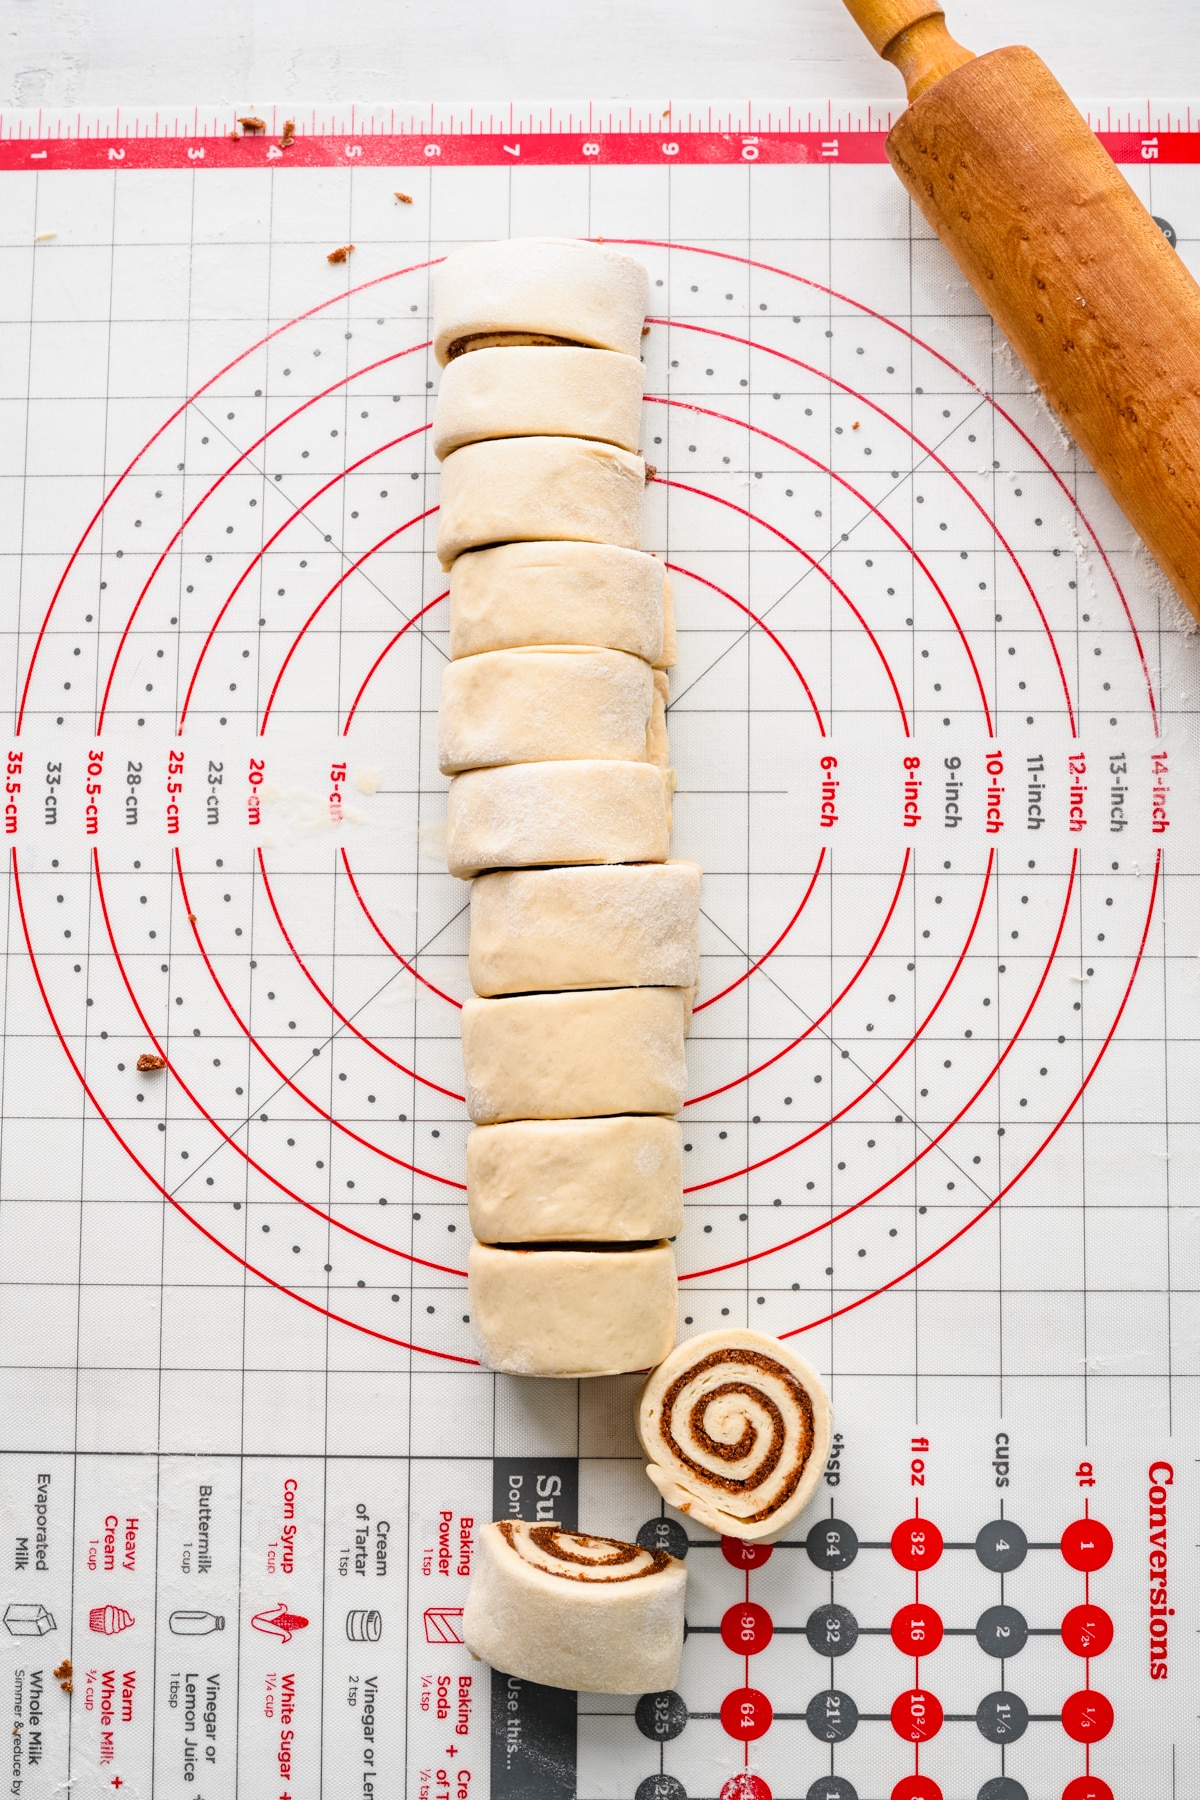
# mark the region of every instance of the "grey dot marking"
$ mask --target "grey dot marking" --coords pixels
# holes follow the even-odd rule
[[[647,1777],[641,1781],[635,1791],[634,1800],[687,1800],[686,1790],[675,1777],[662,1773]]]
[[[835,1689],[828,1689],[815,1694],[806,1708],[805,1718],[810,1732],[822,1742],[833,1743],[844,1741],[852,1735],[858,1725],[858,1709],[851,1696]]]
[[[1025,1733],[1029,1722],[1029,1713],[1026,1704],[1015,1694],[1003,1690],[986,1695],[979,1703],[975,1716],[978,1729],[989,1742],[1003,1744],[1015,1742]],[[1003,1789],[999,1800],[1004,1800]]]
[[[1010,1521],[997,1520],[982,1527],[975,1540],[976,1555],[985,1568],[997,1573],[1011,1573],[1021,1566],[1027,1554],[1028,1544],[1025,1532]]]
[[[635,1722],[640,1733],[645,1737],[660,1743],[671,1741],[682,1733],[688,1722],[688,1709],[682,1697],[672,1689],[659,1692],[646,1694],[640,1697],[635,1708]]]
[[[1029,1800],[1027,1791],[1023,1785],[1011,1777],[995,1777],[986,1782],[979,1791],[977,1800]]]
[[[1028,1635],[1028,1622],[1018,1610],[1006,1605],[998,1605],[987,1609],[981,1614],[975,1629],[976,1640],[987,1655],[999,1658],[1014,1656],[1024,1649]]]
[[[655,1517],[643,1523],[636,1535],[636,1542],[641,1547],[653,1550],[664,1550],[681,1560],[687,1557],[689,1546],[686,1531],[678,1521],[662,1517]]]
[[[843,1571],[854,1562],[858,1552],[858,1540],[854,1528],[843,1520],[829,1519],[813,1525],[806,1536],[806,1548],[809,1559],[818,1568],[828,1572]]]
[[[810,1614],[805,1626],[805,1634],[811,1648],[822,1657],[838,1657],[852,1650],[857,1640],[859,1628],[854,1616],[845,1606],[828,1604],[817,1608]]]

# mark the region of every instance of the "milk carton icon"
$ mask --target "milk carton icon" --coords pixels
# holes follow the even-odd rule
[[[15,1637],[40,1637],[56,1630],[56,1620],[41,1603],[22,1603],[12,1602],[7,1605],[3,1617],[3,1621],[8,1632]]]

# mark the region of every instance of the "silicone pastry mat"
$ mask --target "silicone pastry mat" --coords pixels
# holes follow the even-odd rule
[[[880,115],[654,109],[461,117],[444,108],[304,118],[231,137],[232,117],[9,118],[0,146],[5,905],[0,1236],[4,1443],[0,1659],[6,1794],[442,1800],[1185,1800],[1196,1792],[1197,960],[1196,648],[1173,601],[885,166]],[[674,849],[704,865],[704,981],[691,1040],[680,1329],[747,1324],[786,1336],[828,1375],[838,1436],[820,1497],[786,1542],[751,1557],[660,1511],[631,1434],[637,1380],[534,1384],[481,1372],[466,1312],[463,1106],[456,1012],[466,988],[466,892],[441,863],[445,792],[432,752],[448,618],[434,544],[429,267],[461,242],[522,233],[595,236],[631,248],[649,267],[646,544],[672,565],[681,638],[669,721],[679,778]],[[688,1552],[688,1634],[678,1692],[621,1699],[540,1691],[470,1661],[460,1616],[479,1524],[492,1515],[549,1518]],[[1200,140],[1184,113],[1094,119],[1184,257],[1197,256]]]

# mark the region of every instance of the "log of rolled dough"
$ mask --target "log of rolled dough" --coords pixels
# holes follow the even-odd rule
[[[654,1116],[623,1116],[592,1119],[526,1120],[474,1128],[467,1139],[467,1191],[472,1231],[480,1242],[504,1244],[565,1241],[606,1242],[652,1241],[676,1236],[682,1227],[682,1129],[675,1120]]]
[[[464,1640],[469,1653],[517,1680],[588,1692],[641,1694],[671,1689],[677,1681],[684,1637],[686,1564],[662,1551],[546,1525],[506,1520],[484,1525],[478,1535],[475,1564],[463,1617]]]
[[[551,865],[666,861],[669,842],[668,799],[663,772],[649,763],[587,761],[520,764],[459,774],[450,785],[447,816],[447,861],[451,873],[465,879],[486,870]]]
[[[432,271],[435,355],[442,366],[473,338],[516,333],[545,336],[638,357],[650,286],[645,266],[634,258],[609,247],[571,239],[521,238],[473,244],[453,253]]]
[[[672,1249],[664,1242],[641,1248],[515,1249],[473,1243],[468,1258],[470,1312],[488,1366],[508,1373],[553,1378],[604,1376],[646,1368],[664,1359],[674,1343],[677,1309],[677,1279]]]
[[[443,671],[438,731],[438,762],[442,774],[520,763],[577,760],[656,761],[666,727],[656,725],[661,706],[654,683],[665,678],[641,659],[620,651],[567,645],[488,652],[448,664]]]
[[[593,440],[534,435],[470,444],[448,456],[442,466],[437,555],[447,569],[460,553],[473,548],[519,540],[570,539],[640,548],[646,468],[640,456]]]
[[[778,1537],[808,1504],[824,1472],[830,1450],[832,1419],[828,1395],[815,1368],[775,1338],[737,1327],[703,1334],[682,1343],[649,1377],[639,1403],[636,1425],[650,1464],[646,1472],[667,1503],[719,1533],[751,1541],[768,1541]]]
[[[631,1113],[674,1115],[681,1109],[686,1093],[685,1039],[690,1023],[691,991],[683,988],[627,988],[468,999],[460,1012],[468,1113],[477,1125],[520,1119],[589,1117]]]
[[[499,872],[479,877],[472,886],[469,971],[475,993],[484,996],[567,990],[647,986],[692,987],[698,980],[700,867],[688,861],[672,861],[656,864],[568,867]]]
[[[480,350],[452,361],[442,375],[432,426],[432,448],[439,461],[464,445],[491,439],[540,435],[588,438],[636,452],[640,442],[643,366],[636,357],[577,347],[512,347]]]
[[[585,644],[625,651],[658,666],[663,660],[665,575],[660,561],[645,553],[615,546],[565,541],[508,543],[458,556],[450,572],[450,655],[456,659],[501,649],[548,644]]]

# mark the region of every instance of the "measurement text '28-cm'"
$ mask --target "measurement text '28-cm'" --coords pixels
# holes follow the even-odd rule
[[[1012,827],[1034,833],[1054,824],[1074,835],[1092,828],[1119,835],[1140,815],[1158,836],[1171,826],[1169,755],[1162,747],[1132,757],[1120,749],[1097,756],[1075,747],[1062,754],[1028,753],[1018,758],[994,747],[977,754],[903,755],[897,771],[896,816],[903,829],[912,831],[928,821],[950,831],[972,824],[992,837]],[[178,836],[185,817],[218,827],[226,817],[226,787],[241,786],[230,761],[172,747],[163,761],[145,754],[134,758],[95,747],[73,771],[65,759],[35,760],[19,747],[6,752],[3,810],[5,835],[15,836],[22,822],[54,827],[75,815],[90,838],[99,834],[101,819],[137,828],[146,812],[161,813],[167,836]],[[848,795],[854,785],[836,753],[821,754],[816,772],[816,819],[821,831],[834,830],[846,815]],[[261,825],[266,758],[248,757],[242,792],[247,826]],[[335,760],[329,764],[327,801],[334,824],[342,819],[348,763]]]

